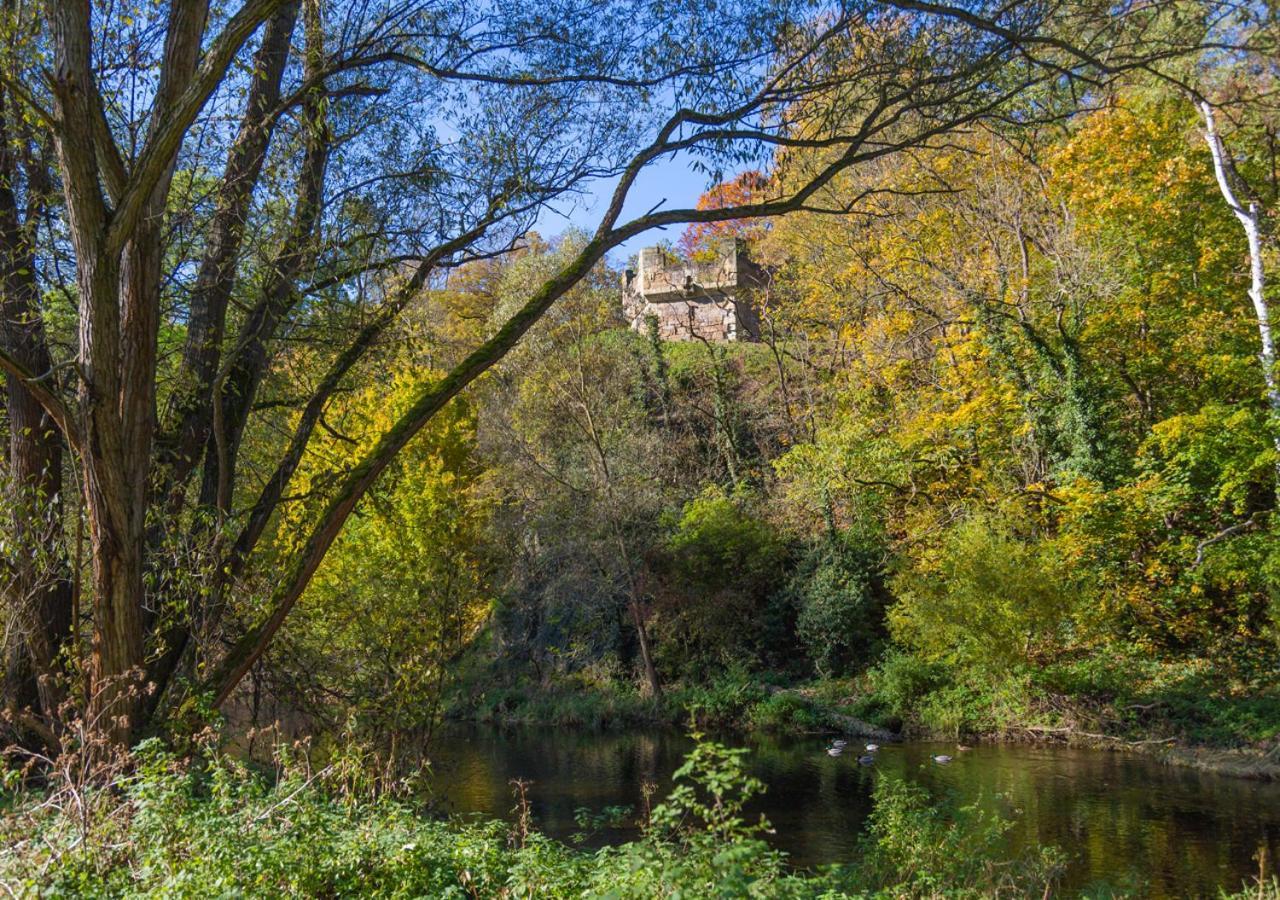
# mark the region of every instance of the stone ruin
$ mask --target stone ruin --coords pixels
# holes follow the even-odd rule
[[[722,242],[716,259],[705,262],[684,262],[657,246],[640,250],[636,270],[626,269],[622,281],[623,309],[633,331],[648,332],[651,320],[656,320],[658,335],[663,340],[754,341],[760,339],[760,323],[757,296],[765,283],[765,271],[749,259],[743,243],[735,238]]]

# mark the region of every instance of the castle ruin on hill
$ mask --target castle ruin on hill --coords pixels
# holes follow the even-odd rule
[[[665,340],[754,341],[760,338],[760,323],[757,296],[765,281],[765,271],[750,260],[741,240],[730,239],[723,242],[715,259],[707,262],[684,262],[657,246],[640,250],[636,268],[626,270],[622,280],[623,309],[632,329],[647,332],[652,320],[656,320],[658,336]]]

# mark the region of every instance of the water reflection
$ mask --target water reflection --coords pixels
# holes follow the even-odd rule
[[[922,785],[934,795],[1014,809],[1018,814],[1012,849],[1039,843],[1053,843],[1070,853],[1071,865],[1065,889],[1069,892],[1103,884],[1139,889],[1147,897],[1214,895],[1220,887],[1235,889],[1257,871],[1256,853],[1265,845],[1273,858],[1280,847],[1280,786],[1215,776],[1113,753],[1046,747],[980,745],[960,754],[948,767],[931,763],[930,754],[955,751],[953,745],[919,743],[884,746],[874,767],[858,766],[855,753],[829,758],[822,739],[751,740],[751,769],[770,789],[756,805],[776,827],[772,840],[802,866],[850,860],[870,809],[873,780],[891,773]],[[577,830],[576,809],[626,805],[641,809],[645,782],[657,783],[659,798],[671,788],[671,774],[691,745],[687,737],[670,733],[598,733],[537,729],[499,730],[457,728],[441,734],[432,753],[437,790],[446,811],[490,817],[511,814],[510,778],[530,778],[533,814],[540,828],[554,837],[569,839]],[[634,835],[619,829],[594,836],[589,844],[626,839]]]

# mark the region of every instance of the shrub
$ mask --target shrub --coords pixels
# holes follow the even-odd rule
[[[878,779],[874,792],[875,804],[863,844],[859,876],[868,886],[892,891],[893,896],[966,897],[1017,896],[1048,896],[1053,884],[1064,870],[1064,857],[1055,847],[1032,849],[1015,859],[1007,859],[1006,838],[1014,820],[982,807],[980,803],[961,806],[951,799],[931,797],[924,789],[895,778]]]
[[[684,506],[667,539],[657,566],[661,573],[661,589],[657,592],[652,630],[659,661],[668,672],[699,676],[732,662],[754,664],[761,655],[765,641],[760,629],[742,627],[743,623],[763,620],[769,598],[776,590],[787,552],[774,527],[754,516],[747,498],[727,495],[721,488],[710,488]]]
[[[889,614],[895,636],[929,657],[989,671],[1006,670],[1059,647],[1081,587],[1073,582],[1067,567],[1050,541],[1021,539],[998,517],[975,516],[949,529],[936,549],[922,555],[893,580],[898,601]]]
[[[787,592],[797,610],[796,629],[798,637],[818,673],[825,677],[837,676],[868,667],[882,636],[883,592],[878,575],[878,554],[840,539],[827,540],[808,556],[788,585]]]
[[[892,779],[880,779],[861,860],[817,873],[793,870],[765,840],[770,823],[747,815],[748,804],[765,786],[748,773],[745,753],[694,736],[696,744],[674,776],[675,787],[643,822],[638,840],[593,852],[578,851],[540,835],[522,814],[514,826],[499,822],[467,823],[428,818],[402,801],[353,793],[327,770],[313,772],[283,755],[279,777],[270,780],[216,754],[181,761],[152,742],[141,750],[133,774],[112,788],[97,788],[115,807],[109,827],[85,841],[68,821],[73,810],[54,808],[41,797],[21,794],[3,819],[0,881],[16,896],[193,898],[213,896],[441,898],[766,898],[808,900],[879,896],[1042,896],[1059,869],[1059,855],[1049,848],[1008,860],[1004,840],[1012,821],[978,806],[963,807]],[[585,827],[614,823],[628,811],[608,808],[599,816],[579,811]]]
[[[768,692],[740,667],[734,667],[708,684],[690,686],[671,696],[669,700],[687,719],[691,718],[699,729],[714,729],[737,728],[746,722],[748,709],[768,699]]]
[[[756,898],[818,897],[831,889],[824,878],[792,873],[786,868],[784,853],[771,849],[762,836],[770,828],[763,816],[753,822],[745,817],[745,804],[765,786],[746,772],[743,752],[700,740],[674,775],[676,785],[666,800],[654,810],[643,840],[601,851],[585,896],[643,900],[659,897]]]
[[[941,665],[901,650],[892,650],[886,654],[869,675],[875,703],[891,716],[899,720],[908,719],[921,704],[925,697],[948,682],[947,670]]]
[[[751,706],[747,713],[747,724],[754,730],[786,732],[792,733],[818,731],[827,724],[827,717],[808,700],[798,694],[786,692],[779,692],[771,695],[765,700]]]

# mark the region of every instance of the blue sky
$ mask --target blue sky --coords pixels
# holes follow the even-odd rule
[[[692,207],[700,196],[709,186],[707,173],[691,169],[689,158],[663,158],[654,162],[642,172],[630,193],[623,215],[624,221],[647,212],[662,201],[661,208]],[[544,213],[536,228],[546,237],[552,237],[571,227],[579,227],[589,231],[596,227],[616,183],[615,178],[600,183],[570,208]],[[675,241],[683,231],[683,225],[660,230],[652,230],[628,241],[608,255],[613,264],[621,264],[641,248],[665,240]]]

